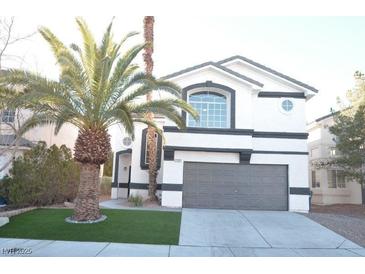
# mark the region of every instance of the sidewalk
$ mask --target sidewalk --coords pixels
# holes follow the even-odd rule
[[[87,242],[65,241],[36,240],[22,239],[0,238],[0,256],[16,256],[39,257],[135,257],[182,257],[186,256],[197,257],[208,257],[217,256],[230,257],[234,256],[241,257],[250,257],[254,256],[269,257],[354,257],[362,256],[365,257],[365,248],[348,248],[326,249],[321,248],[313,249],[300,249],[268,248],[213,247],[193,246],[179,246],[159,245],[137,244],[115,243]]]

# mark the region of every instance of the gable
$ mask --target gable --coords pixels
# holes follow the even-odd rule
[[[167,79],[175,81],[180,79],[179,78],[190,76],[197,74],[201,74],[208,71],[214,72],[219,74],[225,77],[229,77],[245,84],[246,85],[251,86],[257,88],[263,88],[264,84],[256,80],[229,68],[213,62],[207,62],[191,67],[187,68],[171,74],[162,77],[162,79]],[[210,80],[212,79],[207,79]]]
[[[284,74],[242,56],[235,56],[216,62],[211,61],[181,70],[163,77],[163,79],[168,79],[179,83],[181,79],[190,76],[189,78],[195,78],[195,75],[204,74],[208,71],[214,71],[222,76],[227,77],[227,76],[244,84],[254,89],[259,90],[273,92],[283,92],[302,93],[306,98],[310,98],[319,91],[311,86]],[[201,81],[212,80],[214,79],[205,78]]]
[[[264,90],[271,90],[276,87],[285,89],[286,88],[294,89],[297,91],[303,91],[309,94],[318,92],[317,89],[309,85],[282,73],[242,56],[235,56],[222,60],[216,63],[228,68],[247,75],[249,77],[254,77],[258,80],[264,83]]]

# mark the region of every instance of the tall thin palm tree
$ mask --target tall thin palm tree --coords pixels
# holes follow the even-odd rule
[[[35,114],[28,124],[29,128],[51,123],[55,125],[56,134],[66,122],[78,127],[79,131],[74,150],[74,157],[80,164],[80,182],[78,194],[72,219],[79,221],[90,221],[99,219],[101,215],[99,210],[98,189],[100,165],[106,163],[111,148],[108,128],[115,124],[121,123],[129,135],[134,137],[134,124],[138,122],[146,124],[155,128],[157,132],[162,133],[155,123],[147,118],[147,113],[155,113],[166,117],[174,122],[180,128],[184,127],[184,123],[180,113],[179,108],[197,117],[196,111],[189,105],[181,99],[181,89],[171,82],[156,79],[152,76],[140,71],[138,65],[134,64],[135,57],[145,48],[145,44],[138,44],[122,52],[122,48],[127,40],[137,33],[131,32],[117,43],[113,41],[112,23],[107,27],[100,44],[97,44],[91,32],[83,19],[77,17],[76,22],[82,37],[82,47],[74,44],[67,48],[48,28],[42,27],[38,30],[42,36],[49,44],[55,57],[60,71],[59,79],[55,81],[28,71],[12,70],[4,77],[0,77],[0,88],[7,89],[23,86],[25,90],[11,101],[13,105],[31,109]],[[159,90],[174,95],[166,99],[147,101],[138,100],[154,90]]]
[[[156,200],[157,180],[158,171],[157,168],[157,144],[156,131],[154,127],[148,125],[147,136],[148,166],[149,172],[149,180],[148,195],[150,200]],[[152,57],[153,52],[154,26],[154,16],[144,16],[144,37],[146,45],[143,56],[145,65],[145,73],[151,76],[153,73],[153,67],[154,65]],[[147,117],[148,121],[153,122],[154,120],[154,116],[153,112],[148,112]],[[152,92],[149,92],[146,97],[148,102],[152,101]]]

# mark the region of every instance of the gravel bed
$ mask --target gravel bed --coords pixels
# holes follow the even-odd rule
[[[341,212],[341,214],[333,213],[324,213],[312,212],[305,215],[316,222],[324,226],[341,235],[359,245],[365,248],[365,218],[358,214],[356,217],[343,215],[347,212]]]

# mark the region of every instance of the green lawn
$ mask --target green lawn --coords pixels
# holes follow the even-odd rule
[[[94,224],[70,224],[65,222],[64,219],[72,214],[72,210],[68,209],[38,209],[11,218],[10,223],[0,228],[0,237],[21,238],[37,239],[83,241],[110,242],[138,243],[155,244],[178,244],[180,227],[181,213],[177,212],[143,211],[141,210],[123,210],[103,209],[102,211],[108,218],[106,221]]]

